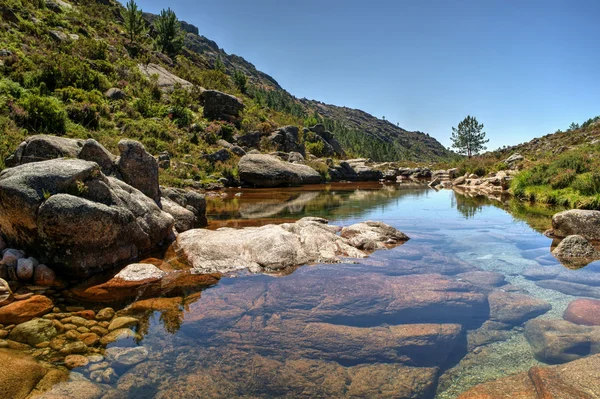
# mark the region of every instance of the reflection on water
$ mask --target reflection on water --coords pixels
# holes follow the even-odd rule
[[[115,368],[118,377],[99,387],[105,398],[323,398],[453,398],[475,384],[522,371],[546,361],[525,338],[522,325],[531,318],[560,319],[569,302],[578,297],[600,298],[600,266],[597,262],[577,271],[564,268],[550,253],[551,240],[540,233],[549,223],[551,213],[540,210],[527,211],[523,204],[460,196],[451,191],[436,192],[424,186],[352,184],[272,190],[234,190],[209,201],[210,228],[267,224],[313,216],[327,217],[337,224],[349,224],[361,220],[382,220],[412,237],[408,243],[351,264],[304,266],[285,276],[254,275],[244,272],[221,279],[215,287],[185,295],[132,301],[119,314],[138,318],[137,332],[143,337],[138,344],[148,350],[148,357],[134,366]],[[89,366],[74,371],[90,376]],[[589,355],[591,346],[577,355]]]

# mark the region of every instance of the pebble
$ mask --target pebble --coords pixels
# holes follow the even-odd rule
[[[115,313],[114,309],[110,308],[105,308],[101,310],[96,314],[96,320],[101,321],[107,321],[112,320],[115,315]]]
[[[33,278],[35,284],[42,286],[50,286],[54,284],[56,279],[56,276],[53,270],[43,264],[39,264],[39,265],[35,267]]]
[[[98,363],[103,361],[104,360],[104,356],[100,355],[91,355],[87,357],[91,363]]]
[[[66,331],[75,330],[77,329],[77,326],[73,324],[64,324],[64,328]]]
[[[33,258],[22,258],[17,260],[17,275],[20,280],[28,281],[32,279],[34,272],[34,265]]]
[[[113,319],[108,328],[109,332],[113,331],[118,329],[129,328],[137,326],[139,322],[138,319],[131,317],[118,317],[114,319]]]
[[[8,336],[9,334],[9,332],[5,330],[0,330],[0,339],[2,339]]]
[[[65,337],[69,340],[77,340],[80,338],[80,334],[78,331],[74,330],[71,330],[66,333],[65,332]]]
[[[67,368],[72,369],[80,367],[84,367],[88,365],[90,360],[86,357],[82,355],[70,355],[66,357],[64,361]]]
[[[89,346],[93,346],[97,344],[99,341],[99,336],[93,333],[85,333],[80,335],[79,339],[85,344],[89,347]]]
[[[60,321],[66,324],[72,324],[78,327],[85,326],[88,321],[88,320],[81,317],[75,316],[70,316]]]
[[[105,328],[98,326],[94,326],[90,328],[90,331],[100,336],[102,336],[108,334],[108,330]]]
[[[75,341],[65,345],[60,351],[61,354],[70,355],[68,354],[79,353],[84,353],[86,352],[88,348],[87,347],[83,342],[79,341]]]
[[[2,263],[8,267],[13,269],[17,267],[17,263],[19,259],[24,258],[24,254],[22,252],[15,249],[8,249],[3,253]]]
[[[69,312],[77,312],[85,310],[85,308],[80,306],[69,306],[65,308]]]
[[[129,344],[137,339],[142,338],[137,334],[129,329],[119,329],[109,332],[108,334],[101,338],[100,343],[104,345],[107,345],[111,343],[115,343],[119,341],[124,341]]]
[[[107,368],[111,365],[107,362],[100,362],[102,363],[98,363],[90,365],[89,370],[91,372],[98,370],[102,370]]]
[[[43,349],[48,347],[50,346],[50,342],[49,341],[46,341],[39,343],[34,346],[39,349]]]
[[[83,310],[79,311],[73,312],[73,316],[76,316],[84,318],[88,320],[92,320],[95,318],[96,314],[93,310]]]
[[[82,326],[80,327],[78,327],[77,330],[78,332],[83,334],[88,333],[91,331],[86,327]]]

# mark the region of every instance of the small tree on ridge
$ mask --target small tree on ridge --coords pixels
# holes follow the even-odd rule
[[[172,57],[178,54],[182,49],[184,42],[184,36],[181,31],[179,22],[174,12],[169,8],[165,10],[163,9],[160,14],[155,20],[154,25],[157,32],[157,36],[155,40],[155,44],[158,50]]]
[[[456,149],[461,154],[466,154],[469,158],[487,148],[485,145],[490,140],[485,138],[486,133],[482,131],[484,126],[483,124],[478,122],[476,118],[469,115],[464,120],[459,123],[458,128],[452,127],[452,136],[451,134],[452,147]]]
[[[126,5],[124,20],[125,29],[127,30],[130,41],[132,43],[136,42],[138,38],[145,33],[146,29],[145,22],[143,18],[143,14],[141,9],[138,9],[138,7],[134,0],[130,0]]]

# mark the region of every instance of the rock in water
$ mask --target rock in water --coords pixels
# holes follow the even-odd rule
[[[576,299],[569,304],[563,315],[564,319],[573,323],[581,325],[596,326],[600,326],[600,300],[584,299]]]
[[[568,210],[554,215],[552,221],[553,232],[555,237],[562,238],[572,235],[578,235],[588,240],[600,240],[600,211],[584,210]]]
[[[562,263],[569,267],[574,268],[582,267],[600,258],[600,252],[585,238],[579,235],[570,235],[563,239],[557,247],[552,251],[552,255],[558,259]]]
[[[0,174],[0,228],[5,236],[16,245],[33,253],[40,252],[38,258],[45,263],[56,265],[58,271],[71,276],[86,276],[113,266],[122,261],[131,259],[161,243],[171,232],[174,222],[173,218],[158,207],[155,202],[136,189],[114,178],[104,176],[96,163],[75,159],[59,159],[27,164],[4,170]]]
[[[47,373],[47,369],[30,356],[20,353],[4,349],[0,349],[0,398],[16,398],[21,399],[26,398]]]
[[[17,325],[9,335],[9,339],[19,342],[25,343],[32,346],[36,345],[42,342],[49,341],[56,337],[58,333],[52,321],[44,319],[36,319]]]
[[[45,296],[39,295],[35,295],[27,299],[13,302],[0,308],[0,324],[4,324],[6,325],[23,323],[32,319],[35,317],[40,317],[52,311],[53,307],[53,302]]]
[[[307,165],[287,163],[274,156],[259,154],[247,154],[240,159],[238,166],[240,179],[247,184],[257,187],[273,187],[285,185],[316,184],[321,183],[323,179],[317,171]]]

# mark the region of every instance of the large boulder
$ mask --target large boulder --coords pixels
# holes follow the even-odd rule
[[[43,366],[32,357],[18,352],[5,349],[0,349],[0,397],[7,399],[25,399],[44,377],[48,373],[48,369]]]
[[[161,195],[182,207],[193,213],[195,218],[192,225],[192,228],[204,227],[208,224],[206,216],[206,202],[204,194],[193,191],[174,188],[169,188],[161,187]],[[163,205],[163,210],[170,212],[164,208],[164,202]],[[185,230],[177,230],[181,232]]]
[[[137,66],[142,74],[149,78],[156,77],[158,86],[162,91],[168,92],[172,92],[176,86],[180,86],[181,88],[190,89],[193,87],[193,84],[173,74],[160,65],[151,63],[146,65],[141,64]]]
[[[600,211],[584,210],[569,210],[555,214],[552,219],[553,235],[558,238],[562,238],[573,235],[578,235],[588,240],[600,240]]]
[[[200,100],[204,108],[204,118],[231,121],[237,119],[244,108],[244,105],[241,100],[234,96],[214,90],[207,90],[202,93]]]
[[[24,323],[36,317],[40,317],[52,311],[53,307],[53,301],[42,295],[35,295],[23,300],[16,301],[4,306],[0,307],[0,324],[8,325]]]
[[[160,190],[158,180],[159,169],[158,162],[153,156],[149,154],[141,143],[133,140],[124,139],[119,142],[118,146],[120,153],[120,157],[118,163],[118,168],[122,176],[123,181],[138,190],[158,203],[160,200]]]
[[[570,302],[563,315],[564,319],[573,323],[581,325],[596,326],[600,326],[600,301],[596,300],[581,298]]]
[[[528,320],[548,312],[552,307],[549,303],[543,300],[524,294],[507,292],[500,290],[496,290],[489,295],[488,300],[490,308],[490,320],[511,325],[519,325]]]
[[[357,248],[368,240],[370,249],[381,249],[383,243],[397,245],[409,239],[404,234],[389,226],[372,222],[354,225],[347,228],[349,239],[338,236],[339,227],[328,225],[326,219],[306,218],[294,223],[287,223],[279,225],[268,225],[256,228],[233,229],[225,228],[214,231],[197,229],[180,234],[177,239],[176,246],[181,253],[197,271],[208,272],[223,272],[247,268],[257,271],[265,269],[276,270],[313,262],[340,262],[340,256],[358,258],[367,257],[366,253]]]
[[[341,145],[331,132],[327,131],[323,124],[318,124],[307,129],[314,133],[324,140],[324,141],[331,150],[332,155],[335,155],[341,158],[346,156],[345,152]]]
[[[48,135],[35,135],[27,138],[24,142],[20,144],[12,155],[7,158],[5,162],[8,167],[12,167],[23,164],[58,158],[77,158],[84,144],[84,140],[71,139]]]
[[[570,235],[562,240],[558,246],[552,251],[552,255],[558,259],[562,263],[571,268],[577,268],[582,267],[596,260],[600,259],[600,252],[585,238],[579,235]]]
[[[271,134],[269,138],[270,143],[274,146],[277,151],[286,152],[284,153],[295,152],[299,153],[303,156],[306,156],[305,149],[304,145],[300,143],[299,130],[296,126],[287,126],[279,129]]]
[[[123,261],[132,259],[162,242],[171,232],[174,222],[173,218],[158,207],[155,202],[136,189],[114,178],[105,176],[96,163],[75,159],[59,159],[26,164],[0,172],[0,227],[5,237],[17,247],[26,249],[37,256],[43,263],[56,266],[55,270],[71,276],[86,276],[113,266]]]
[[[307,165],[287,163],[274,156],[259,154],[247,154],[240,159],[238,166],[240,180],[245,183],[256,187],[273,187],[285,185],[317,184],[322,182],[322,176],[315,170]]]
[[[348,180],[349,181],[378,181],[384,178],[384,174],[379,170],[373,168],[369,165],[369,161],[365,159],[352,159],[354,160],[343,161],[337,166],[329,169],[330,176],[332,181]]]

